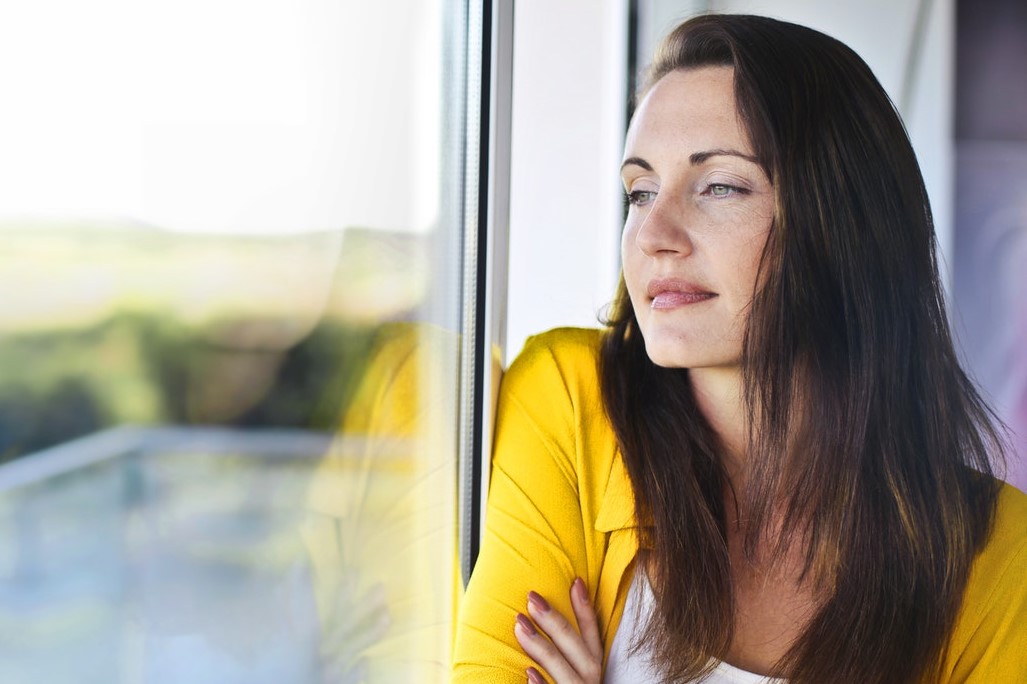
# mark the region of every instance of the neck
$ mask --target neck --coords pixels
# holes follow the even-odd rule
[[[738,492],[743,484],[748,437],[748,422],[743,397],[743,386],[740,368],[735,367],[727,368],[705,368],[689,370],[689,377],[696,404],[720,441],[723,450],[724,466],[733,484]]]

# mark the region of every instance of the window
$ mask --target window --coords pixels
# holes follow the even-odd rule
[[[0,241],[0,682],[328,682],[445,680],[457,580],[458,446],[473,447],[481,422],[460,430],[458,419],[476,408],[459,390],[478,383],[478,416],[489,388],[467,374],[489,332],[477,331],[481,305],[464,311],[468,288],[489,245],[476,231],[497,200],[479,176],[491,131],[481,119],[482,65],[489,43],[487,4],[446,0],[387,0],[383,2],[50,0],[0,9],[0,85],[2,89]]]

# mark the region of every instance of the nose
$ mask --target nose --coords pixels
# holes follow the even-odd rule
[[[668,200],[664,194],[660,194],[650,206],[640,208],[637,227],[634,240],[637,247],[645,256],[672,255],[686,256],[693,252],[693,244],[687,227],[689,218],[685,209]]]

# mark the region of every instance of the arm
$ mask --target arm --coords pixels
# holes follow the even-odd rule
[[[571,587],[570,595],[575,614],[576,627],[564,616],[552,608],[544,598],[534,592],[528,594],[528,609],[535,623],[523,615],[518,615],[515,631],[518,641],[527,654],[560,684],[599,684],[602,676],[603,646],[600,636],[596,616],[583,581],[579,577]],[[530,684],[543,684],[543,678],[538,669],[531,667],[526,671]]]
[[[990,539],[976,560],[950,647],[944,681],[965,684],[986,684],[992,682],[1027,682],[1027,496],[1007,485],[1001,494],[997,515]]]
[[[577,576],[587,576],[586,527],[582,519],[578,477],[573,383],[567,381],[549,346],[535,338],[510,368],[501,385],[485,533],[478,561],[461,604],[454,656],[454,682],[525,682],[527,668],[534,664],[515,639],[514,627],[518,613],[527,612],[527,592],[534,591],[546,598],[560,615],[575,615],[568,590]]]
[[[992,682],[1011,682],[1027,680],[1027,548],[1023,548],[1011,564],[1009,569],[996,584],[994,592],[980,612],[980,622],[957,659],[950,681],[971,684],[986,684]]]

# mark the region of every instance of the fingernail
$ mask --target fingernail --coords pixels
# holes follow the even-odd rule
[[[588,592],[582,579],[579,577],[573,581],[572,591],[576,592],[579,600],[583,603],[587,605],[589,602]]]
[[[548,612],[551,608],[547,601],[540,595],[533,591],[529,591],[528,596],[528,601],[539,611],[543,613]]]
[[[533,684],[545,684],[544,680],[538,671],[533,667],[529,667],[526,671],[527,677],[529,681]]]
[[[516,620],[524,632],[531,636],[537,635],[537,631],[531,620],[523,614],[518,613]]]

